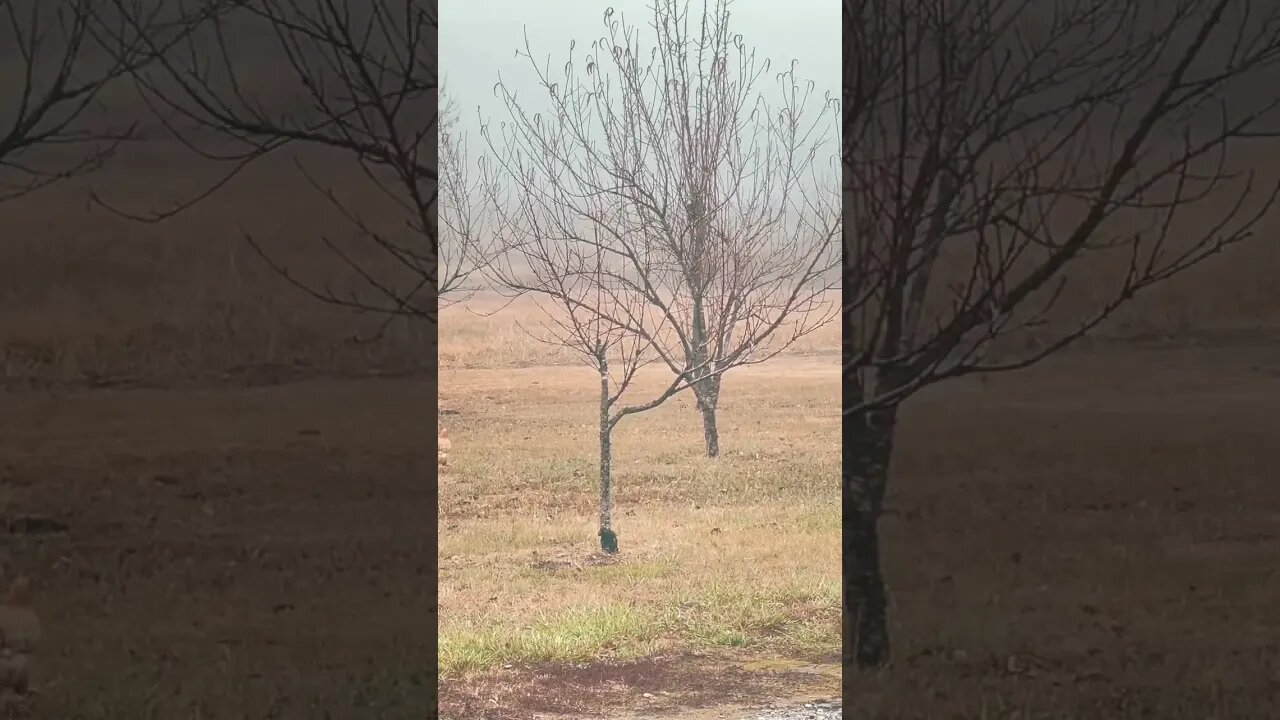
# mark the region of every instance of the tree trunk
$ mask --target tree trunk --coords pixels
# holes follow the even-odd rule
[[[695,380],[692,385],[698,408],[701,413],[707,457],[716,458],[719,454],[719,440],[717,422],[717,410],[721,376],[713,373],[706,348],[707,338],[702,298],[695,297],[693,307],[692,340],[694,347],[692,362],[695,368]]]
[[[882,510],[893,443],[897,411],[896,407],[868,410],[845,415],[843,425],[843,458],[842,539],[844,587],[843,592],[843,648],[845,665],[865,670],[883,667],[891,657],[887,611],[888,597],[881,569],[878,523]],[[861,401],[863,395],[860,381],[845,385],[851,405]]]
[[[688,208],[693,224],[690,253],[692,260],[688,279],[691,295],[691,317],[690,340],[692,347],[691,363],[695,369],[693,387],[698,409],[701,413],[707,457],[716,458],[719,454],[719,440],[716,414],[720,387],[720,376],[715,374],[710,361],[705,299],[706,286],[710,274],[707,235],[707,220],[701,193],[696,190]]]
[[[609,415],[609,380],[607,363],[602,354],[599,358],[601,373],[601,386],[599,428],[600,526],[598,533],[602,550],[606,553],[613,554],[618,552],[618,539],[612,528],[613,491],[611,479],[611,427]]]
[[[698,408],[701,412],[705,444],[707,456],[711,458],[717,458],[720,451],[717,421],[718,399],[720,384],[720,376],[716,375],[706,379],[694,388]]]

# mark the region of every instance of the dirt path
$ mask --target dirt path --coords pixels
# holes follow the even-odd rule
[[[799,696],[775,699],[765,704],[735,704],[702,708],[666,710],[659,713],[642,713],[624,716],[612,716],[619,720],[842,720],[842,710],[839,698],[821,697],[809,694]]]
[[[810,660],[784,659],[750,659],[727,651],[660,657],[654,657],[623,663],[594,663],[577,666],[510,667],[460,683],[445,681],[441,687],[441,717],[447,720],[704,720],[823,720],[839,718],[840,668],[833,657]]]

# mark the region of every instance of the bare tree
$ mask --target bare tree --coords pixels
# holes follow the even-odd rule
[[[845,0],[844,223],[844,642],[846,663],[875,669],[890,656],[877,524],[885,496],[899,406],[921,388],[955,377],[1025,368],[1077,340],[1138,293],[1249,237],[1275,199],[1280,186],[1255,193],[1254,172],[1234,173],[1228,168],[1246,163],[1241,141],[1266,135],[1280,97],[1271,81],[1280,55],[1280,8],[1244,0],[1053,0],[933,0],[917,3]],[[1097,285],[1109,288],[1090,306]]]
[[[524,197],[541,217],[539,231],[560,235],[563,242],[593,244],[598,231],[602,250],[622,263],[605,266],[647,303],[664,332],[627,321],[635,332],[654,339],[653,351],[677,377],[696,368],[692,386],[701,409],[707,455],[718,456],[717,410],[723,373],[734,367],[764,361],[836,316],[837,308],[824,294],[837,285],[839,215],[834,130],[838,107],[832,100],[810,109],[814,85],[798,81],[794,66],[778,75],[781,103],[772,106],[755,87],[770,68],[730,27],[728,0],[703,1],[700,14],[685,0],[655,0],[648,20],[656,41],[651,50],[641,50],[640,30],[609,9],[604,14],[605,33],[584,56],[575,57],[573,42],[563,72],[553,76],[549,64],[536,61],[526,35],[523,52],[545,93],[546,112],[536,112],[499,79],[496,90],[507,112],[499,134],[484,129],[498,169],[524,186]],[[530,290],[508,275],[508,287]]]
[[[655,317],[664,311],[652,303],[632,261],[619,255],[603,224],[626,222],[627,207],[616,202],[596,215],[600,225],[568,238],[562,234],[555,208],[542,204],[538,185],[504,181],[500,176],[486,175],[485,197],[500,210],[494,234],[503,250],[484,271],[497,285],[531,295],[546,318],[541,329],[524,328],[534,339],[572,350],[600,375],[599,432],[600,545],[606,553],[618,553],[618,538],[612,521],[614,502],[612,432],[624,417],[652,410],[708,375],[707,365],[684,365],[662,389],[644,401],[622,402],[642,368],[659,360],[658,349],[668,343],[669,328]]]
[[[554,233],[544,232],[537,206],[531,206],[522,192],[503,208],[509,213],[520,207],[529,223],[502,223],[501,228],[521,227],[525,240],[500,259],[509,262],[517,254],[528,279],[519,282],[524,289],[532,294],[547,318],[541,333],[525,328],[536,339],[570,349],[598,373],[600,380],[599,411],[599,534],[601,549],[608,553],[618,553],[618,538],[612,521],[614,502],[612,433],[624,417],[651,410],[691,385],[695,373],[687,371],[676,376],[664,388],[645,401],[623,405],[623,397],[631,388],[639,370],[656,359],[652,351],[656,338],[636,326],[636,318],[650,310],[641,290],[633,283],[618,280],[619,263],[609,255],[602,242],[563,243]],[[499,277],[511,278],[511,266],[499,261],[487,267]]]
[[[123,121],[127,114],[119,107],[108,109],[104,100],[105,90],[123,76],[155,59],[154,50],[161,51],[190,28],[196,18],[164,12],[159,4],[130,0],[129,7],[138,27],[157,40],[153,49],[139,34],[124,27],[123,17],[90,0],[0,0],[0,92],[7,99],[0,108],[0,202],[16,199],[66,179],[91,172],[108,160],[123,142],[135,137],[136,123]]]
[[[228,163],[230,169],[205,191],[163,212],[130,216],[153,222],[172,216],[214,193],[257,159],[290,146],[326,149],[352,161],[370,185],[396,209],[396,217],[367,217],[299,161],[303,177],[346,218],[351,237],[342,243],[330,235],[318,238],[356,280],[357,289],[338,291],[329,284],[294,277],[257,239],[249,238],[262,257],[289,282],[324,302],[388,316],[414,316],[437,320],[437,142],[442,140],[437,122],[436,7],[428,0],[222,0],[234,11],[213,15],[178,47],[132,75],[158,118],[177,139],[204,158]],[[466,279],[448,271],[446,290],[457,289]],[[140,27],[141,17],[124,9],[125,0],[111,1]],[[200,6],[208,0],[178,0],[179,5]],[[264,83],[263,64],[273,69]]]

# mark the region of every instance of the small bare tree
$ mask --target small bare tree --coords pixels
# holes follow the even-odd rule
[[[391,202],[397,217],[368,218],[299,162],[303,177],[347,219],[353,237],[342,243],[329,236],[318,238],[358,282],[356,290],[336,291],[331,285],[294,277],[259,241],[248,238],[264,259],[289,282],[323,302],[388,316],[418,316],[435,323],[438,311],[437,142],[448,148],[451,136],[437,126],[436,6],[427,0],[225,0],[233,11],[214,15],[176,49],[132,75],[157,117],[178,140],[205,158],[228,163],[230,170],[205,191],[167,211],[129,216],[150,222],[168,218],[212,194],[256,160],[292,145],[326,149],[354,162],[370,186]],[[467,278],[449,269],[443,290],[460,290]],[[139,27],[143,19],[126,8],[125,0],[111,0]],[[177,0],[176,4],[200,6],[207,0]],[[271,66],[270,82],[264,82],[263,62]],[[445,163],[466,159],[456,151]],[[155,35],[142,34],[154,45]]]
[[[601,549],[607,553],[618,553],[618,538],[612,522],[614,502],[612,432],[624,417],[655,408],[691,384],[691,373],[678,376],[646,402],[621,405],[623,396],[632,385],[638,371],[654,360],[652,351],[653,338],[643,333],[634,332],[630,323],[623,320],[645,312],[646,304],[634,284],[617,281],[606,265],[609,261],[601,246],[583,243],[563,245],[552,236],[535,233],[519,246],[519,253],[537,284],[526,284],[527,288],[534,290],[547,319],[548,337],[539,338],[572,350],[599,374],[600,382],[599,409],[599,536]]]
[[[486,175],[485,196],[494,206],[501,221],[494,224],[496,242],[504,251],[484,268],[497,287],[513,288],[532,297],[546,318],[541,331],[524,328],[535,339],[571,350],[600,375],[599,434],[600,546],[607,553],[619,552],[618,538],[612,521],[614,502],[612,434],[624,417],[654,409],[706,376],[706,365],[684,365],[664,387],[645,401],[622,404],[640,369],[659,360],[657,350],[670,340],[662,335],[670,330],[654,317],[662,311],[654,306],[632,263],[618,254],[603,227],[594,227],[572,237],[563,236],[559,223],[564,219],[538,199],[541,192],[536,184],[504,182],[500,176]],[[596,216],[601,225],[625,222],[626,206],[615,202]]]
[[[655,0],[649,22],[657,40],[650,51],[641,50],[640,30],[608,10],[603,14],[606,32],[583,58],[570,56],[561,75],[535,60],[527,36],[523,50],[549,102],[546,112],[536,113],[500,79],[496,89],[509,118],[498,135],[484,132],[500,170],[525,185],[526,197],[567,242],[592,244],[597,229],[606,239],[602,248],[628,266],[627,279],[667,329],[653,351],[677,376],[697,367],[692,386],[701,409],[707,455],[719,455],[717,410],[723,373],[733,367],[765,361],[836,316],[838,309],[825,294],[837,285],[839,215],[834,130],[839,107],[832,101],[808,109],[814,86],[798,82],[794,67],[778,74],[782,103],[771,106],[755,86],[769,68],[730,26],[727,0],[703,1],[700,14],[685,0]]]
[[[122,77],[154,60],[155,55],[190,29],[198,18],[164,12],[156,2],[129,1],[130,16],[137,19],[137,27],[157,39],[154,48],[144,41],[143,34],[125,27],[124,17],[90,0],[0,0],[0,93],[5,99],[0,112],[0,202],[11,200],[101,167],[125,141],[135,137],[136,123],[123,121],[127,114],[121,107],[108,108],[104,100],[106,89]]]
[[[927,385],[970,374],[1027,368],[1081,337],[1136,294],[1247,238],[1276,198],[1278,187],[1254,193],[1254,173],[1234,174],[1227,168],[1247,162],[1240,141],[1264,135],[1280,99],[1272,81],[1280,54],[1280,7],[1242,0],[1052,0],[934,0],[916,3],[845,0],[844,223],[844,642],[846,664],[875,669],[889,660],[890,650],[877,526],[886,492],[898,410],[902,402]]]

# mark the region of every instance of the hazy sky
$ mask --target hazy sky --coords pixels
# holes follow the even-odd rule
[[[606,34],[602,20],[605,9],[612,7],[631,25],[640,26],[642,49],[653,48],[653,31],[648,26],[651,0],[440,0],[440,67],[448,90],[457,100],[474,152],[481,141],[478,134],[477,106],[496,121],[504,118],[506,112],[492,90],[499,74],[520,96],[542,99],[529,60],[514,54],[522,46],[526,26],[535,57],[541,65],[550,54],[552,73],[559,73],[568,57],[569,40],[576,40],[575,59],[580,60],[588,52],[592,41]],[[838,93],[840,85],[840,0],[733,0],[730,5],[730,31],[742,34],[746,43],[756,49],[758,59],[771,59],[770,72],[760,78],[755,87],[773,103],[779,86],[772,77],[792,60],[798,60],[797,76],[817,83],[811,102],[820,103],[824,92]],[[701,0],[692,0],[691,12],[701,7]]]

